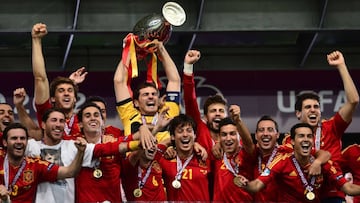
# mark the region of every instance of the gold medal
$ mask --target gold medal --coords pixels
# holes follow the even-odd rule
[[[181,184],[179,180],[175,179],[176,180],[172,181],[172,185],[175,189],[179,189],[181,186]]]
[[[99,169],[95,169],[93,172],[93,176],[96,178],[101,178],[102,176],[103,175],[101,170]]]
[[[233,182],[236,186],[240,187],[244,186],[243,185],[241,181],[241,178],[239,176],[235,176],[233,180]]]
[[[315,198],[315,194],[313,192],[309,191],[306,193],[306,198],[311,201],[312,200],[316,199]]]
[[[137,188],[133,191],[133,195],[137,198],[142,196],[142,190],[139,188]]]

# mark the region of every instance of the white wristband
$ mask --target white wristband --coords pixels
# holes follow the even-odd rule
[[[190,64],[184,63],[184,67],[183,72],[187,75],[192,75],[193,73],[193,64]]]

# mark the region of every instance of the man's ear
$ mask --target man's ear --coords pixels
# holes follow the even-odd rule
[[[50,99],[51,103],[55,103],[55,97],[50,97]]]
[[[2,140],[3,146],[6,147],[7,147],[7,141],[3,139]]]
[[[44,131],[46,125],[45,122],[42,121],[41,123],[41,127]]]
[[[138,108],[139,107],[139,103],[138,100],[133,100],[133,101],[135,108]]]
[[[296,109],[295,114],[298,120],[300,120],[300,119],[302,112],[297,110]]]

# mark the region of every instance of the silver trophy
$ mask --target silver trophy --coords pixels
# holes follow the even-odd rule
[[[156,39],[163,42],[165,44],[169,39],[171,35],[172,31],[172,26],[180,26],[184,23],[186,19],[186,15],[184,9],[178,4],[174,2],[168,2],[163,5],[162,11],[162,15],[158,14],[154,14],[148,15],[141,19],[137,22],[133,29],[133,33],[136,37],[135,40],[137,45],[145,43],[143,42],[150,42]],[[144,51],[151,52],[151,50],[148,50],[147,47],[139,47]]]

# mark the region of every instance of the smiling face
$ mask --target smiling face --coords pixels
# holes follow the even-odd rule
[[[239,145],[239,134],[238,134],[236,126],[231,124],[227,124],[229,125],[225,125],[220,128],[220,143],[222,148],[224,152],[225,153],[230,156],[237,152]]]
[[[135,107],[138,108],[142,115],[155,115],[158,110],[159,102],[159,93],[157,89],[153,87],[149,86],[150,87],[146,87],[139,90],[139,95],[138,99],[135,99],[134,102]]]
[[[193,127],[192,128],[191,124],[181,124],[175,127],[174,135],[172,135],[172,138],[175,142],[176,150],[180,158],[185,158],[191,155],[193,151],[194,141],[196,136],[195,135]]]
[[[294,152],[295,156],[298,160],[310,158],[311,152],[313,145],[313,132],[311,128],[307,127],[299,127],[295,129],[295,135],[291,142],[294,147]]]
[[[80,128],[82,128],[84,134],[101,134],[102,132],[103,125],[104,125],[100,110],[99,109],[99,108],[92,106],[88,106],[81,111],[82,115],[80,118],[81,118],[81,122],[80,120],[79,123]]]
[[[9,125],[9,124],[14,122],[14,113],[12,107],[8,104],[0,104],[0,129],[2,132],[5,128],[5,127]]]
[[[321,117],[320,105],[318,101],[314,99],[304,99],[302,103],[301,111],[296,111],[296,115],[300,122],[308,123],[309,124],[314,127],[317,126],[320,121]]]
[[[46,121],[44,122],[42,122],[42,127],[44,131],[46,142],[48,144],[56,144],[60,142],[64,133],[65,121],[65,116],[63,113],[56,111],[54,111],[50,113]]]
[[[219,123],[221,120],[222,119],[226,117],[226,106],[223,104],[219,103],[215,103],[210,105],[209,106],[205,116],[207,123],[208,128],[212,131],[215,132],[219,132]]]
[[[275,123],[273,121],[269,120],[263,120],[258,123],[255,135],[255,138],[260,149],[263,153],[265,155],[271,153],[277,143],[277,139],[279,138],[279,133],[276,129]]]
[[[10,129],[7,133],[7,139],[5,140],[3,140],[3,144],[7,149],[7,151],[6,151],[9,157],[9,160],[13,160],[16,162],[21,161],[25,153],[25,151],[27,144],[27,136],[25,130],[21,128],[12,128],[14,129]]]
[[[65,110],[66,111],[72,111],[75,106],[76,103],[75,90],[73,86],[73,85],[67,83],[63,83],[61,84],[60,84],[56,87],[54,97],[51,98],[51,101],[56,104],[54,106]]]

